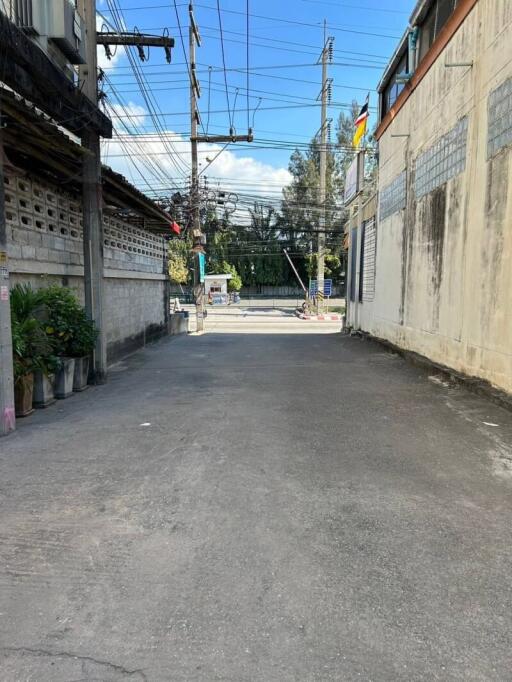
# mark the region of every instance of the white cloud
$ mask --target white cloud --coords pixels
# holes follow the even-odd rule
[[[113,53],[112,59],[108,59],[104,46],[101,45],[97,47],[97,59],[98,67],[104,69],[109,67],[110,70],[116,66],[125,54],[125,48],[121,46],[113,47],[110,48]],[[103,17],[98,14],[96,16],[96,26],[98,33],[107,30],[113,30],[108,25]]]
[[[188,179],[190,171],[190,140],[172,130],[165,130],[166,145],[156,134],[130,134],[134,132],[133,122],[141,129],[149,122],[147,111],[140,105],[129,103],[125,110],[118,105],[111,105],[112,113],[121,116],[129,127],[130,133],[123,128],[120,119],[113,118],[114,127],[120,137],[103,142],[103,161],[118,172],[124,175],[143,191],[151,195],[167,195],[176,188],[183,189]],[[262,162],[249,155],[239,156],[229,148],[225,150],[209,165],[207,159],[212,160],[223,146],[215,144],[200,144],[199,151],[200,170],[208,177],[210,187],[240,194],[240,203],[249,201],[252,196],[274,203],[279,200],[281,189],[292,180],[287,169]],[[138,116],[131,120],[125,116]]]

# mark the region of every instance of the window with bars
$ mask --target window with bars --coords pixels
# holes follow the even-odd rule
[[[357,228],[352,228],[351,232],[350,247],[350,283],[349,285],[350,301],[355,302],[356,300],[357,258],[357,240],[358,232]]]
[[[370,302],[374,300],[375,292],[376,260],[376,219],[373,217],[363,223],[362,233],[361,264],[360,280],[361,284],[360,291],[360,300],[364,302]]]
[[[380,192],[380,210],[379,214],[380,220],[384,220],[396,212],[404,208],[406,204],[406,171],[404,170],[390,183]]]
[[[512,143],[512,78],[510,78],[489,94],[488,104],[488,128],[487,151],[487,158],[491,158],[495,154],[503,147]]]
[[[418,198],[424,196],[465,170],[467,141],[468,120],[465,116],[446,134],[440,138],[429,148],[417,157],[416,162],[415,185],[415,193]]]

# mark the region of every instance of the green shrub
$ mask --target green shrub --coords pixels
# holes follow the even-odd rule
[[[42,299],[40,292],[35,291],[28,285],[18,284],[11,289],[10,298],[14,377],[16,381],[36,370],[40,370],[47,374],[54,372],[58,364],[53,345],[45,330],[48,319],[48,310]]]
[[[48,322],[46,326],[46,333],[51,338],[58,355],[70,357],[81,357],[89,354],[93,350],[97,334],[94,324],[87,317],[85,311],[70,288],[54,285],[40,291],[42,299],[48,309]]]

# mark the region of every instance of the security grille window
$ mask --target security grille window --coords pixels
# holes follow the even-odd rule
[[[488,129],[487,158],[491,157],[502,148],[507,145],[512,143],[512,78],[510,78],[501,85],[490,94],[488,105]]]
[[[422,154],[418,156],[416,160],[415,193],[418,198],[424,196],[465,170],[467,139],[468,119],[465,117],[458,122],[456,126]]]
[[[350,249],[350,286],[349,290],[350,294],[350,301],[355,302],[356,298],[357,258],[357,228],[352,228],[351,234]]]
[[[383,220],[387,218],[396,212],[404,208],[406,204],[406,172],[404,169],[391,183],[384,187],[380,194],[380,219]]]
[[[370,302],[374,300],[375,290],[376,258],[376,221],[374,217],[364,223],[363,259],[362,268],[362,302]]]

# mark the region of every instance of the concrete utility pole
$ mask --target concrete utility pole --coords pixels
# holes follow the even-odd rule
[[[317,308],[319,313],[323,312],[324,294],[325,258],[325,243],[326,237],[325,233],[326,223],[326,186],[327,164],[327,112],[328,90],[328,62],[330,54],[332,50],[332,38],[326,38],[326,24],[324,20],[324,45],[321,56],[322,66],[321,116],[320,141],[320,167],[319,190],[319,220],[318,243],[317,266]]]
[[[93,354],[93,381],[99,384],[106,380],[107,364],[106,337],[103,312],[103,289],[104,285],[103,272],[103,237],[100,138],[96,130],[87,127],[82,136],[82,144],[90,153],[83,156],[83,230],[85,307],[88,317],[93,320],[99,332]],[[80,0],[80,9],[86,25],[86,65],[80,68],[79,73],[83,92],[97,107],[97,49],[96,26],[96,0]]]
[[[107,366],[107,353],[103,309],[104,264],[103,253],[102,187],[101,168],[100,137],[96,131],[88,127],[82,135],[82,144],[91,153],[84,155],[83,166],[83,214],[84,276],[85,304],[87,315],[94,321],[99,332],[93,354],[93,373],[95,383],[102,383],[106,380]],[[170,62],[170,50],[174,45],[174,39],[135,33],[96,32],[96,0],[79,0],[79,8],[84,18],[86,29],[86,66],[80,67],[79,74],[83,92],[97,108],[98,101],[97,74],[97,45],[151,46],[164,48]]]
[[[11,326],[9,288],[9,268],[7,252],[7,230],[5,214],[5,198],[4,185],[1,110],[0,111],[0,435],[5,435],[15,428],[14,388]]]
[[[204,303],[203,284],[200,280],[201,262],[204,257],[203,238],[200,221],[199,175],[198,166],[198,143],[219,143],[252,142],[254,138],[250,128],[247,135],[235,135],[232,129],[229,135],[200,136],[197,132],[199,120],[199,114],[197,106],[197,100],[201,96],[199,83],[196,72],[196,46],[201,47],[200,33],[194,17],[193,2],[189,3],[189,58],[191,134],[191,186],[190,197],[194,263],[194,294],[196,309],[197,331],[201,333],[204,329]]]
[[[201,333],[204,329],[204,304],[203,285],[201,281],[201,259],[204,259],[204,251],[202,243],[202,234],[200,222],[199,184],[198,177],[198,143],[197,128],[199,120],[199,114],[197,108],[197,100],[200,96],[200,89],[196,74],[196,45],[201,46],[201,41],[199,31],[195,21],[192,2],[189,6],[189,26],[190,102],[191,128],[191,185],[190,198],[192,233],[193,238],[194,282],[193,289],[196,308],[196,331]]]

